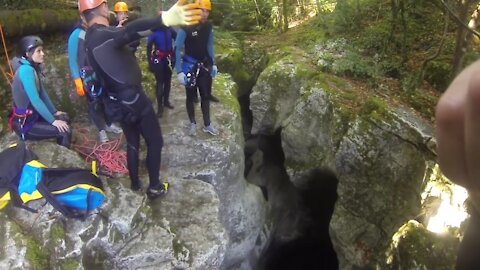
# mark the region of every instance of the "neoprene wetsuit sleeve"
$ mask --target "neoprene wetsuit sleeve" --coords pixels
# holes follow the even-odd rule
[[[43,89],[40,93],[40,97],[49,110],[50,112],[51,113],[53,114],[58,111],[57,110],[53,104],[46,91],[44,90]],[[43,84],[41,87],[43,88]]]
[[[207,47],[207,51],[212,61],[212,64],[215,65],[214,49],[213,44],[213,27],[212,30],[210,32],[208,39]]]
[[[150,56],[152,50],[153,38],[154,40],[155,33],[154,33],[150,35],[149,35],[147,39],[146,53],[147,57],[147,61],[150,62],[150,58],[151,54]]]
[[[155,30],[163,25],[160,17],[155,17],[149,18],[138,19],[131,22],[124,27],[118,28],[114,35],[114,42],[120,46],[123,46],[131,42],[147,36],[151,34]]]
[[[177,72],[178,73],[183,72],[182,69],[182,65],[181,56],[182,58],[181,51],[182,51],[184,47],[184,43],[186,38],[186,32],[182,29],[180,28],[177,32],[177,34],[175,42],[175,68]]]
[[[35,109],[42,117],[46,122],[52,123],[55,119],[53,115],[47,106],[39,96],[39,91],[35,82],[36,78],[35,70],[31,66],[21,65],[18,70],[19,74],[19,77],[21,81],[26,94],[31,104]]]
[[[76,28],[71,34],[68,40],[68,44],[67,48],[68,54],[68,60],[70,71],[71,76],[73,80],[80,78],[78,59],[77,60],[78,50],[78,41],[80,30],[79,28]]]

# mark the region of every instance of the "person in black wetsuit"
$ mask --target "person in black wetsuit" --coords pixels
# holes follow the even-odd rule
[[[171,81],[174,58],[173,53],[173,41],[177,33],[171,27],[163,27],[158,29],[149,36],[147,42],[147,57],[149,65],[149,70],[155,75],[156,83],[156,92],[158,108],[157,115],[158,117],[162,117],[164,108],[174,109],[173,105],[170,103],[169,99],[171,87]]]
[[[115,120],[119,120],[127,140],[127,165],[131,182],[131,188],[136,191],[142,187],[138,175],[140,134],[146,140],[147,154],[146,163],[150,181],[146,196],[153,199],[165,193],[168,188],[168,183],[160,183],[159,174],[163,141],[160,126],[153,109],[151,102],[146,95],[141,85],[141,71],[135,57],[126,46],[131,42],[147,36],[159,27],[186,24],[196,24],[200,18],[196,4],[183,5],[184,0],[180,1],[167,11],[163,12],[161,16],[136,20],[123,27],[117,28],[108,25],[109,10],[105,0],[79,0],[79,11],[88,23],[88,29],[86,35],[86,49],[89,62],[108,91],[106,109]]]
[[[201,101],[201,107],[204,123],[203,131],[212,135],[218,135],[220,131],[210,122],[210,106],[212,87],[212,78],[216,76],[217,72],[217,67],[215,63],[213,44],[213,28],[212,23],[207,20],[211,9],[211,4],[210,0],[200,0],[199,5],[202,10],[202,16],[201,23],[192,27],[185,27],[178,29],[175,44],[175,58],[176,56],[175,67],[179,83],[185,86],[186,92],[186,108],[190,122],[189,135],[196,136],[197,124],[195,119],[194,104],[198,92],[200,93]],[[181,53],[184,48],[184,54]]]
[[[52,138],[56,138],[58,144],[69,148],[71,141],[71,131],[67,122],[68,118],[65,112],[58,111],[53,104],[44,88],[43,81],[45,76],[40,68],[44,61],[43,41],[37,36],[26,36],[21,39],[18,47],[19,51],[18,55],[20,58],[15,57],[12,62],[13,66],[16,71],[12,84],[13,108],[12,114],[9,121],[9,125],[22,140],[40,140]]]
[[[437,104],[435,117],[436,125],[437,152],[440,167],[445,176],[457,184],[464,186],[469,191],[468,210],[470,217],[466,230],[459,248],[455,269],[466,270],[480,269],[480,256],[478,256],[480,245],[480,150],[480,82],[478,74],[480,74],[480,61],[477,61],[459,74],[444,93]]]

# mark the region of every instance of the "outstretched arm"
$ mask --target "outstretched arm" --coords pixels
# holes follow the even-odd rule
[[[155,30],[162,26],[189,25],[197,24],[200,19],[200,15],[201,11],[197,3],[185,4],[186,0],[180,0],[167,11],[161,12],[159,17],[156,17],[136,20],[121,28],[117,28],[119,31],[115,35],[114,39],[119,46],[125,45],[133,41],[149,35]]]

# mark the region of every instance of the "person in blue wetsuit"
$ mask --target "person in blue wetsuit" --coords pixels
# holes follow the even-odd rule
[[[66,113],[57,110],[51,101],[43,85],[44,74],[42,73],[41,66],[44,62],[43,41],[37,36],[25,36],[20,41],[18,48],[18,54],[19,58],[14,58],[13,65],[16,70],[12,84],[13,110],[9,122],[10,126],[22,140],[38,140],[56,138],[58,144],[66,147],[70,147],[71,137],[71,132],[68,123],[68,117]]]
[[[70,35],[68,41],[68,58],[70,73],[75,85],[77,94],[80,96],[86,96],[88,107],[88,114],[90,119],[96,127],[99,133],[99,140],[102,144],[109,140],[106,131],[116,133],[118,134],[122,132],[122,129],[110,121],[108,117],[105,116],[103,103],[101,99],[102,92],[102,88],[88,83],[89,78],[86,76],[89,66],[86,60],[85,53],[85,30],[86,26],[83,20],[82,20]],[[81,78],[82,73],[84,78]],[[83,80],[86,80],[84,84]]]
[[[140,136],[145,139],[147,150],[146,163],[150,182],[147,191],[147,195],[150,199],[154,199],[166,193],[169,183],[160,183],[159,174],[163,141],[160,126],[150,101],[143,90],[141,83],[142,78],[140,68],[135,56],[129,51],[128,44],[150,34],[155,30],[163,26],[198,23],[200,16],[196,4],[184,5],[185,0],[181,0],[171,8],[157,17],[138,19],[122,27],[113,27],[108,25],[109,10],[105,0],[79,0],[79,11],[88,23],[85,42],[88,61],[106,89],[111,102],[105,105],[108,116],[116,117],[120,122],[127,141],[127,166],[131,182],[131,188],[138,191],[142,186],[138,175]]]
[[[173,40],[177,34],[170,27],[161,27],[150,35],[147,40],[147,58],[149,62],[149,70],[155,75],[156,83],[156,94],[158,107],[157,116],[162,117],[164,107],[170,109],[174,108],[170,102],[169,99],[171,87],[171,82],[173,63],[174,59],[173,54]]]
[[[215,135],[219,135],[218,131],[211,122],[210,117],[210,105],[212,86],[212,78],[216,76],[217,72],[217,67],[215,63],[213,48],[213,32],[212,23],[207,21],[211,8],[211,4],[210,0],[200,0],[199,5],[202,10],[202,16],[201,23],[192,27],[183,27],[178,30],[175,42],[175,58],[176,56],[175,68],[177,72],[179,83],[185,86],[186,90],[186,108],[190,123],[189,135],[196,136],[197,125],[194,112],[194,103],[197,96],[197,90],[200,94],[201,100],[201,108],[203,117],[204,125],[203,131]],[[184,48],[184,53],[182,58],[182,51]]]

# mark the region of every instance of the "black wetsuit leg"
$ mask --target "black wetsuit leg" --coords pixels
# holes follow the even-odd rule
[[[139,161],[139,157],[140,135],[142,135],[145,141],[147,148],[146,164],[150,182],[149,187],[157,187],[160,183],[159,178],[161,159],[161,153],[163,145],[163,139],[159,123],[156,117],[151,103],[143,92],[141,96],[133,106],[135,111],[140,111],[138,121],[134,123],[127,123],[124,121],[121,122],[122,128],[126,138],[127,144],[127,165],[132,185],[132,187],[138,187],[140,182],[138,177]]]
[[[202,69],[200,70],[197,80],[197,87],[198,87],[201,98],[201,108],[203,116],[204,124],[206,126],[210,125],[210,114],[209,110],[210,106],[210,97],[211,93],[212,79],[208,72],[206,70]]]
[[[154,73],[155,74],[156,84],[156,93],[158,108],[159,112],[163,106],[165,101],[164,100],[165,91],[164,90],[166,81],[165,80],[166,78],[163,70],[159,70]]]
[[[61,132],[54,126],[42,120],[38,120],[28,131],[23,138],[25,140],[42,140],[47,139],[56,138],[58,144],[68,148],[70,147],[71,139],[71,131],[67,132]],[[20,124],[14,120],[13,124],[13,128],[17,135],[21,138],[20,129]]]
[[[194,87],[185,87],[186,89],[186,107],[188,116],[191,123],[196,123],[195,117],[194,106],[194,102],[197,96],[197,88],[196,86]]]
[[[466,230],[458,251],[456,265],[456,269],[461,270],[472,270],[479,269],[480,265],[480,257],[478,255],[480,248],[480,214],[476,211],[472,209],[470,218],[468,226]]]
[[[172,70],[167,66],[165,70],[164,71],[164,88],[163,99],[164,105],[170,105],[169,97],[170,95],[171,86]]]
[[[88,112],[90,120],[92,121],[99,131],[104,129],[104,124],[102,120],[103,108],[100,99],[95,99],[91,97],[87,96],[88,108]]]

